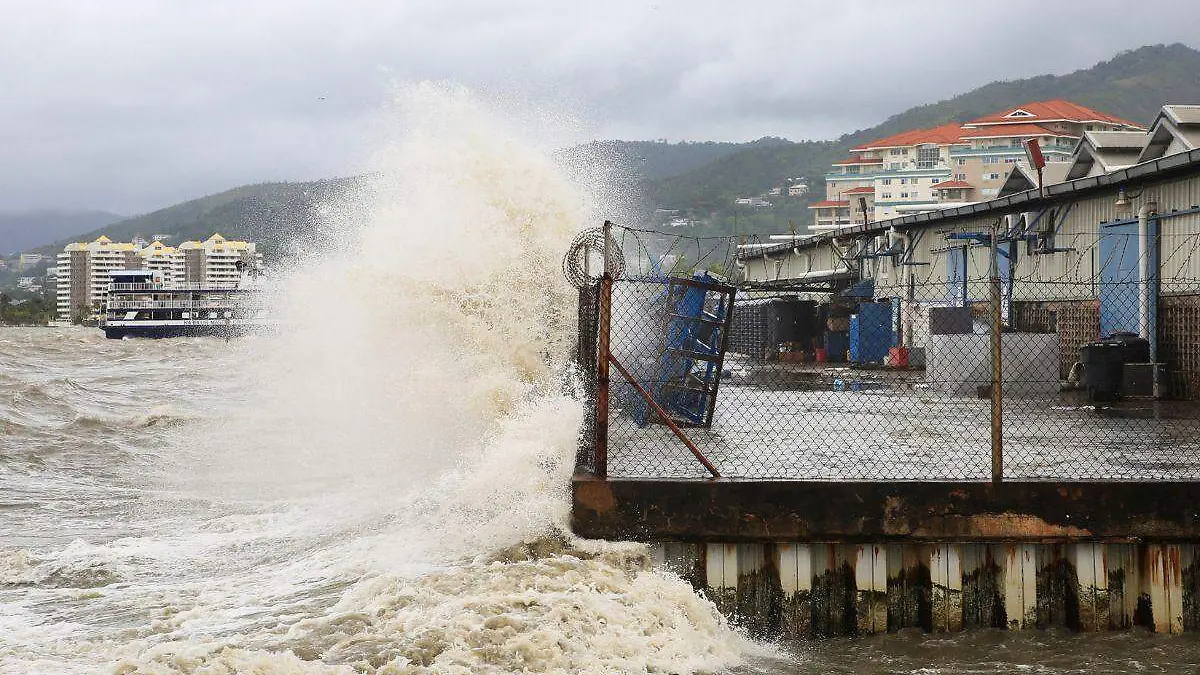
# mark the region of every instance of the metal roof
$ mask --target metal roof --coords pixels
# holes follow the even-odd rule
[[[1178,124],[1200,124],[1200,105],[1165,105],[1162,110]]]
[[[1041,190],[1028,190],[992,200],[959,207],[910,215],[873,223],[847,226],[839,230],[835,235],[823,234],[801,244],[796,248],[809,248],[828,243],[837,237],[880,234],[891,228],[908,229],[915,227],[930,227],[942,223],[985,214],[994,213],[999,216],[1019,211],[1030,210],[1081,197],[1111,186],[1124,185],[1134,186],[1181,173],[1200,173],[1200,148],[1152,160],[1110,173],[1048,185]],[[744,260],[790,249],[790,243],[777,246],[762,248],[754,253],[741,256]]]

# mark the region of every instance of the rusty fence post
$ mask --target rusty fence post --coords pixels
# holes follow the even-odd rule
[[[998,249],[998,224],[993,224],[991,232],[991,253],[989,283],[990,287],[991,330],[990,335],[992,368],[991,397],[991,470],[993,485],[999,485],[1003,478],[1003,393],[1002,370],[1002,292],[999,270]]]
[[[596,397],[595,460],[594,470],[597,478],[608,479],[608,428],[610,381],[609,374],[612,290],[613,282],[610,249],[612,245],[611,232],[612,223],[606,220],[603,225],[603,251],[604,269],[601,279],[597,323],[597,364]]]

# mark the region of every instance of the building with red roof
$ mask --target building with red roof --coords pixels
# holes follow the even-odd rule
[[[911,130],[859,144],[850,150],[851,157],[835,163],[826,175],[826,199],[833,201],[855,200],[851,217],[854,223],[887,219],[920,210],[936,210],[942,202],[994,198],[1014,165],[1025,163],[1025,141],[1036,138],[1048,163],[1069,161],[1085,132],[1144,131],[1138,124],[1065,100],[1029,102],[962,123],[950,123],[930,128]],[[870,206],[865,211],[856,200],[869,196]]]

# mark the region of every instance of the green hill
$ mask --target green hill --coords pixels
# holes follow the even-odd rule
[[[64,238],[124,219],[124,216],[102,211],[90,210],[56,209],[37,209],[33,210],[0,211],[0,256],[6,256],[22,251],[45,245]]]
[[[69,241],[88,241],[102,234],[119,241],[127,241],[138,235],[147,238],[157,234],[167,234],[169,243],[176,244],[189,239],[202,239],[218,231],[225,237],[255,241],[266,254],[272,255],[284,252],[290,243],[303,232],[320,236],[326,208],[345,198],[357,185],[356,179],[345,178],[306,182],[264,183],[239,187],[124,220],[41,248],[38,252],[51,253],[59,251]]]
[[[824,198],[823,176],[830,164],[856,144],[908,130],[970,119],[1033,100],[1066,99],[1130,120],[1148,125],[1164,103],[1200,103],[1200,52],[1181,44],[1147,46],[1123,53],[1089,68],[1058,76],[1049,75],[990,84],[941,102],[916,107],[893,116],[876,126],[850,133],[836,140],[755,147],[721,157],[707,165],[681,174],[647,182],[646,218],[654,208],[679,209],[704,222],[696,234],[723,234],[738,233],[787,233],[789,220],[808,224],[807,204]],[[773,199],[773,209],[733,206],[735,197],[760,194],[781,183],[786,177],[806,177],[812,189],[806,197]]]
[[[1181,44],[1143,47],[1070,74],[992,83],[953,98],[904,111],[871,128],[855,131],[836,140],[795,142],[770,137],[749,143],[668,143],[660,141],[603,141],[566,149],[561,155],[566,162],[602,161],[617,167],[627,183],[626,192],[643,196],[642,224],[661,225],[665,217],[655,209],[675,210],[702,223],[689,231],[698,235],[787,233],[792,222],[802,231],[810,220],[807,205],[824,197],[824,173],[855,144],[901,131],[969,119],[1032,100],[1063,98],[1147,125],[1164,103],[1200,103],[1200,52]],[[121,240],[167,233],[172,243],[204,237],[217,230],[226,236],[256,240],[268,255],[281,254],[300,233],[322,234],[325,211],[336,204],[358,188],[358,180],[347,178],[310,182],[268,183],[239,187],[136,217],[70,238],[76,242],[103,234]],[[812,188],[804,197],[770,196],[771,208],[733,205],[735,198],[757,196],[794,179],[802,179]],[[58,252],[66,240],[37,250],[48,253]]]

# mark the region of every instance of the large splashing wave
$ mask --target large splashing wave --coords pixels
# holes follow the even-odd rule
[[[140,505],[136,535],[33,554],[5,552],[6,582],[49,594],[64,603],[50,622],[31,609],[13,624],[14,645],[0,650],[26,671],[161,673],[689,672],[719,670],[740,662],[750,644],[683,581],[647,567],[643,546],[574,542],[566,531],[568,487],[583,410],[573,386],[568,356],[573,340],[575,292],[558,273],[558,260],[578,230],[599,220],[593,191],[583,188],[541,148],[472,94],[456,87],[421,85],[403,91],[387,127],[397,129],[370,163],[363,202],[329,223],[337,245],[301,259],[273,281],[282,332],[217,349],[204,344],[174,376],[189,383],[184,394],[198,401],[156,434],[167,434],[166,449],[155,449],[152,495]],[[74,639],[55,627],[74,627]]]

